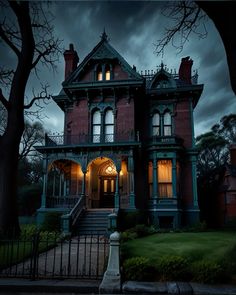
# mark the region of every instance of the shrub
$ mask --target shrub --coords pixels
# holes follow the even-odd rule
[[[158,263],[158,272],[160,276],[160,280],[164,281],[169,280],[185,280],[187,277],[189,273],[188,272],[189,267],[188,266],[188,260],[180,256],[166,256],[162,258],[161,258]]]
[[[131,228],[136,226],[138,224],[143,224],[147,223],[147,217],[144,212],[138,211],[134,211],[136,212],[120,212],[118,218],[119,229],[122,231],[124,231]]]
[[[51,231],[49,232],[58,231],[59,233],[60,229],[60,225],[61,219],[60,221],[61,213],[55,212],[48,212],[45,214],[45,218],[43,223],[41,227],[41,231]]]
[[[131,280],[140,281],[144,280],[148,281],[153,279],[155,274],[155,270],[154,266],[152,266],[148,258],[144,257],[134,257],[128,259],[124,261],[123,265],[123,269],[124,279],[127,280]]]
[[[192,269],[193,281],[194,281],[202,283],[216,283],[220,281],[223,273],[223,270],[219,264],[215,262],[209,261],[202,261],[204,260],[196,262],[192,265]]]
[[[130,232],[126,231],[122,233],[121,236],[121,242],[124,242],[135,239],[137,238],[137,234],[134,232]]]

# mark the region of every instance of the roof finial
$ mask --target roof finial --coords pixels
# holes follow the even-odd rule
[[[101,37],[102,40],[106,40],[107,42],[108,38],[108,37],[105,31],[105,26],[102,34]]]

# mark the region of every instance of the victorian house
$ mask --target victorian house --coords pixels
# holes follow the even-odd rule
[[[64,52],[65,64],[65,80],[62,84],[62,91],[53,98],[65,114],[64,129],[64,134],[59,136],[45,135],[45,146],[36,147],[44,156],[44,182],[41,207],[38,211],[38,221],[42,221],[46,212],[58,211],[70,217],[69,222],[74,222],[82,211],[90,211],[103,208],[108,208],[117,213],[121,211],[127,212],[139,210],[148,213],[150,223],[163,227],[174,228],[192,224],[198,221],[199,215],[196,176],[196,161],[197,153],[195,147],[193,113],[203,89],[203,85],[197,85],[197,72],[193,77],[192,72],[193,61],[188,57],[182,59],[178,73],[170,72],[162,63],[158,70],[138,73],[135,66],[131,67],[121,55],[113,48],[104,31],[100,41],[88,55],[79,64],[79,58],[72,45]]]

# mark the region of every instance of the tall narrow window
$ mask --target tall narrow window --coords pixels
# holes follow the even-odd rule
[[[100,110],[99,112],[98,110],[93,113],[92,128],[92,140],[94,143],[99,142],[100,142],[101,132],[101,115]]]
[[[163,135],[166,136],[170,136],[172,132],[171,131],[171,116],[169,112],[167,112],[164,114],[164,118],[163,122],[164,120],[163,124],[164,122],[163,127]]]
[[[105,80],[110,80],[111,78],[110,65],[106,65],[105,68]]]
[[[160,117],[159,113],[155,113],[153,116],[152,121],[152,135],[155,136],[160,136]]]
[[[172,197],[172,164],[171,160],[159,160],[158,163],[158,183],[159,197],[162,198],[168,198]]]
[[[113,142],[114,140],[114,118],[113,111],[111,110],[107,110],[105,114],[105,142]]]
[[[98,66],[97,69],[97,81],[102,81],[103,79],[102,71],[102,67],[100,66]]]

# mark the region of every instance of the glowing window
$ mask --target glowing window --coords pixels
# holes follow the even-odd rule
[[[102,71],[99,71],[97,74],[97,79],[98,81],[102,81]]]
[[[110,80],[110,75],[111,77],[110,73],[110,70],[106,70],[105,75],[105,80]]]
[[[168,198],[172,197],[172,164],[171,160],[159,160],[158,163],[158,185],[159,197],[162,198]]]

